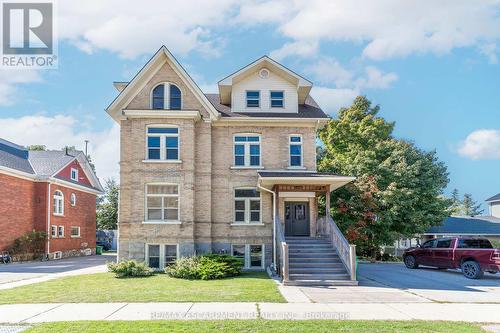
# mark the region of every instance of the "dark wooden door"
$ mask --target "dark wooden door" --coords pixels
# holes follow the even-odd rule
[[[309,202],[285,202],[285,236],[309,236],[310,234],[309,206]]]

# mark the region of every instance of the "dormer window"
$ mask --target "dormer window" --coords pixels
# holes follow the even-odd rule
[[[282,91],[271,91],[270,94],[270,104],[272,108],[283,108],[284,106],[284,92]]]
[[[71,168],[71,172],[70,176],[71,180],[76,181],[78,181],[78,169],[74,168]]]
[[[260,91],[246,91],[246,104],[247,108],[256,108],[260,107]]]
[[[180,110],[182,107],[182,94],[180,89],[176,85],[169,83],[161,83],[153,88],[151,95],[151,109],[161,109]]]

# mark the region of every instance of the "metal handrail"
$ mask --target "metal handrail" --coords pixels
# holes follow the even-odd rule
[[[318,234],[319,234],[327,238],[332,244],[337,251],[338,255],[346,268],[351,280],[356,280],[356,246],[349,243],[343,234],[333,220],[332,216],[323,216],[317,219],[317,224]]]
[[[276,235],[275,233],[276,241],[276,247],[275,252],[276,250],[278,262],[276,266],[278,273],[282,278],[284,282],[289,280],[288,271],[288,263],[289,259],[288,250],[288,246],[285,240],[284,232],[283,231],[279,217],[280,216],[276,216],[275,221],[275,225]]]

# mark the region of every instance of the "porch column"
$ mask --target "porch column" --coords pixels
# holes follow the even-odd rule
[[[327,187],[327,191],[325,193],[325,197],[326,201],[325,206],[325,215],[327,218],[330,214],[331,204],[330,192],[330,189],[331,188]]]

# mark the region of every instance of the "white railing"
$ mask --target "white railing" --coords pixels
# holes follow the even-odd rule
[[[275,241],[276,246],[275,250],[277,255],[277,263],[275,263],[277,272],[282,278],[284,283],[289,280],[288,269],[289,258],[288,251],[288,246],[285,240],[284,234],[279,217],[276,215],[275,222],[275,228],[276,232],[274,236],[276,239],[276,243]]]
[[[318,218],[317,223],[317,230],[318,234],[328,239],[332,244],[337,251],[338,255],[345,266],[349,275],[351,280],[356,281],[356,246],[349,243],[343,234],[333,220],[331,216],[323,216]]]

